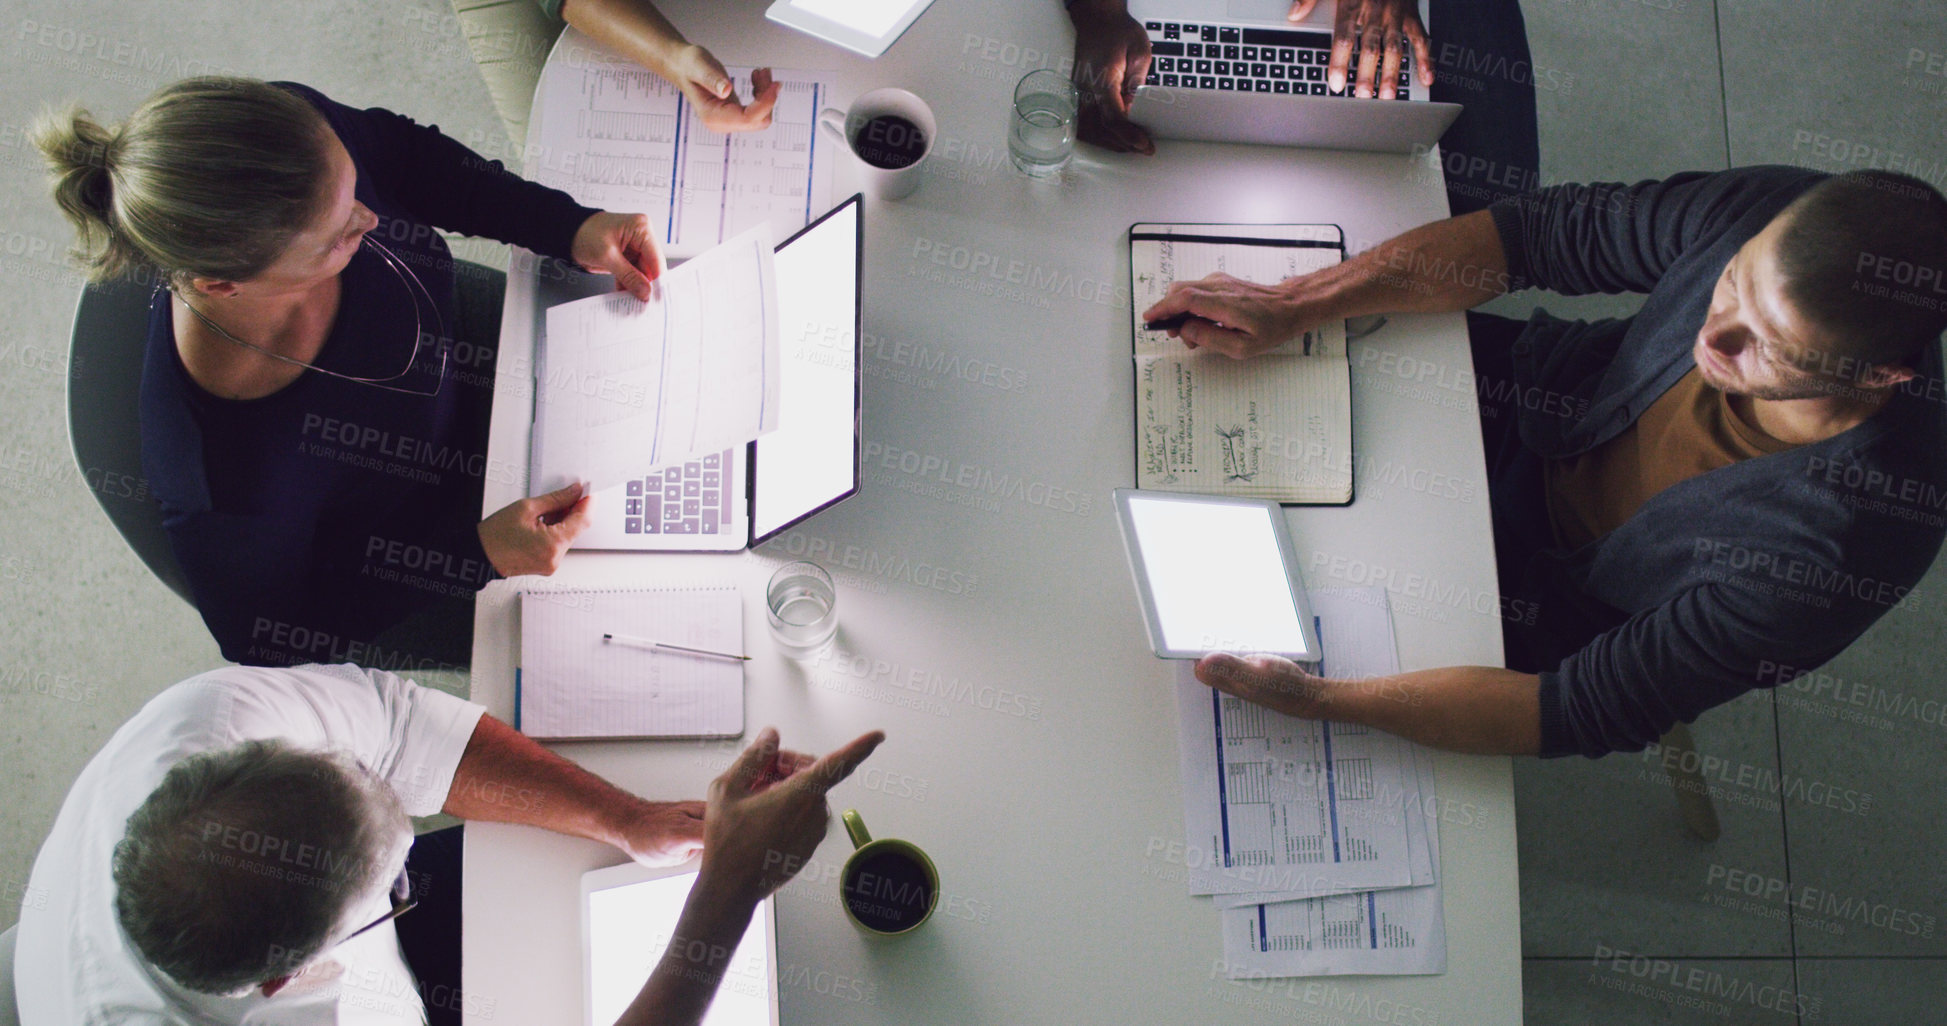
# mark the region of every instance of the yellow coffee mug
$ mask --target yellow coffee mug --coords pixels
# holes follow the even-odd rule
[[[855,849],[845,862],[841,876],[841,902],[852,921],[871,935],[894,936],[911,932],[928,920],[937,904],[940,888],[937,870],[930,858],[918,847],[903,839],[872,839],[856,809],[846,809],[841,817]]]

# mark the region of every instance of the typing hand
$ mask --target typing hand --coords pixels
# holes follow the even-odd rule
[[[884,739],[884,732],[874,731],[807,765],[803,757],[780,749],[777,730],[766,727],[723,774],[713,781],[705,815],[703,859],[698,886],[708,881],[713,891],[742,900],[756,901],[776,890],[799,871],[825,835],[830,816],[825,792],[848,776]]]
[[[1081,140],[1114,151],[1153,154],[1156,149],[1146,130],[1128,119],[1129,109],[1136,91],[1148,74],[1151,62],[1151,45],[1140,23],[1128,14],[1123,0],[1075,0],[1069,10],[1076,34],[1073,78],[1079,91],[1078,136]]]
[[[709,51],[693,44],[685,44],[669,61],[664,75],[681,89],[706,128],[723,133],[765,129],[771,124],[773,111],[781,90],[768,68],[757,69],[752,74],[753,96],[748,106],[739,102],[730,76]]]
[[[653,802],[644,801],[625,823],[616,844],[640,864],[655,867],[677,865],[687,860],[703,847],[705,805],[700,801]]]
[[[529,574],[550,575],[556,570],[573,540],[590,522],[589,507],[593,497],[584,493],[583,485],[577,483],[544,495],[518,500],[490,516],[477,526],[485,552],[497,570],[506,578]]]
[[[1356,97],[1373,97],[1376,74],[1379,99],[1393,99],[1405,49],[1402,34],[1410,41],[1421,84],[1430,86],[1434,80],[1429,38],[1419,16],[1416,0],[1339,0],[1333,34],[1334,41],[1327,72],[1329,87],[1334,94],[1345,91],[1351,54],[1356,40],[1361,56],[1354,83]],[[1287,19],[1296,23],[1310,14],[1318,0],[1294,0]]]
[[[615,275],[617,291],[627,291],[646,303],[651,295],[650,285],[665,269],[664,258],[650,228],[647,215],[602,212],[590,216],[578,229],[571,244],[571,257],[587,272]]]
[[[1200,681],[1220,691],[1281,713],[1308,719],[1323,718],[1329,699],[1330,681],[1307,671],[1295,662],[1273,655],[1239,656],[1219,653],[1207,655],[1197,662],[1194,672]]]
[[[1294,298],[1287,285],[1262,285],[1219,273],[1194,282],[1174,282],[1162,300],[1143,312],[1144,321],[1156,321],[1187,313],[1195,318],[1167,331],[1170,337],[1182,339],[1189,348],[1206,347],[1239,360],[1268,351],[1301,334],[1315,314]]]

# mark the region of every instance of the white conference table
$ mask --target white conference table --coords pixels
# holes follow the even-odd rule
[[[1509,760],[1437,755],[1448,970],[1440,976],[1227,981],[1216,911],[1182,882],[1184,829],[1172,668],[1149,654],[1109,495],[1134,479],[1126,230],[1133,221],[1337,222],[1354,250],[1447,214],[1433,159],[1167,142],[1148,160],[1082,148],[1065,181],[1032,183],[1007,164],[1004,126],[1013,83],[1029,69],[1065,60],[1071,37],[1059,4],[1026,3],[1005,20],[968,0],[939,0],[883,58],[869,62],[762,20],[762,4],[662,3],[671,20],[725,61],[833,71],[840,103],[879,85],[908,87],[932,104],[941,130],[922,186],[903,202],[866,202],[864,438],[869,459],[862,492],[749,554],[573,554],[546,587],[737,584],[745,598],[748,726],[778,725],[788,746],[820,753],[868,729],[884,728],[888,742],[830,797],[835,810],[857,806],[874,833],[920,843],[940,866],[943,896],[934,921],[904,939],[866,938],[844,918],[836,874],[850,847],[836,822],[811,864],[778,895],[780,1005],[783,1023],[1338,1022],[1518,1023],[1521,1016],[1517,868]],[[1309,586],[1388,586],[1402,667],[1501,663],[1489,509],[1461,317],[1398,317],[1351,348],[1358,496],[1352,506],[1288,511]],[[624,861],[612,848],[531,829],[476,822],[466,831],[463,958],[467,1022],[571,1025],[582,1021],[578,886],[584,871]],[[698,798],[742,742],[560,744],[558,752],[651,799]],[[806,555],[835,572],[841,632],[831,655],[806,665],[782,658],[767,635],[761,588],[776,565]],[[519,631],[515,589],[531,580],[494,583],[478,599],[471,697],[511,720]],[[496,390],[489,465],[525,468],[530,416],[525,375],[503,372]],[[499,367],[530,367],[532,279],[511,274]],[[1016,480],[995,497],[939,480],[941,466]],[[488,476],[488,511],[526,494],[521,473]],[[855,168],[839,162],[834,200],[857,189]]]

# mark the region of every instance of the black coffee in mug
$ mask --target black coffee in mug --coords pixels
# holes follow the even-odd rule
[[[852,145],[858,156],[871,165],[888,170],[896,170],[910,166],[922,158],[927,150],[927,141],[918,126],[908,119],[895,114],[882,114],[865,122],[854,137]]]
[[[863,924],[875,930],[890,933],[902,931],[922,921],[932,905],[933,897],[930,875],[920,861],[909,853],[897,850],[881,850],[855,862],[843,883],[844,898],[851,913]]]

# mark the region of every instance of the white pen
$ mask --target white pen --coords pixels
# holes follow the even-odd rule
[[[606,633],[602,636],[605,642],[623,644],[695,655],[745,661],[750,660],[749,656],[673,644],[640,637],[622,634]]]

